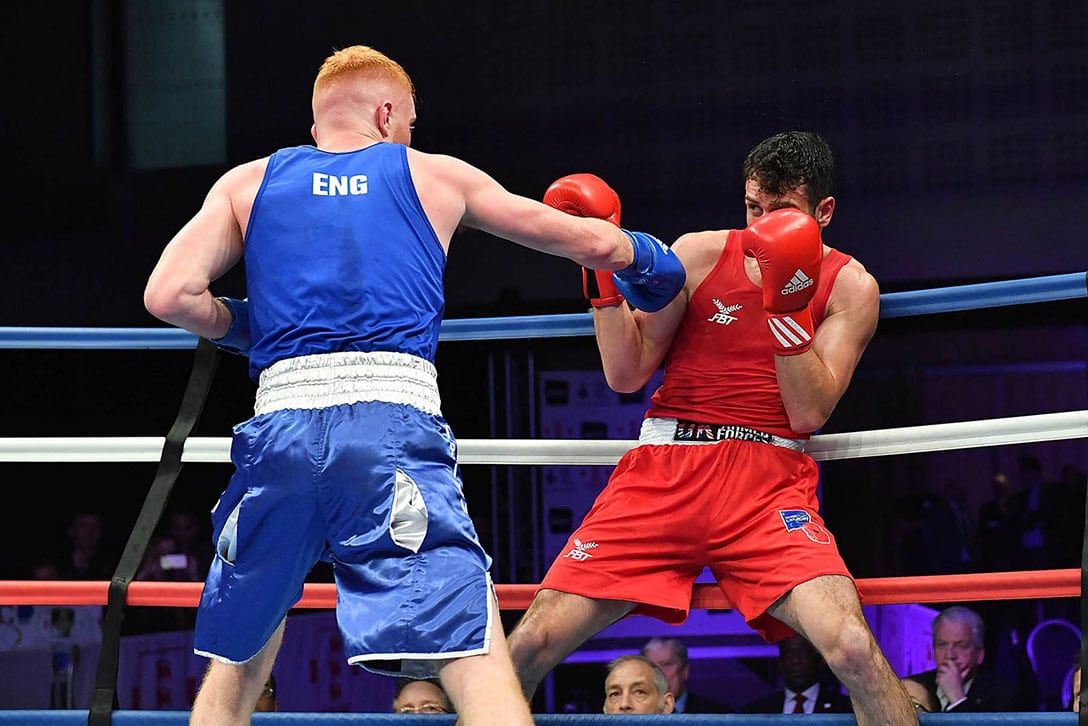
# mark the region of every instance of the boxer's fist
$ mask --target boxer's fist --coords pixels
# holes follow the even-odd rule
[[[677,256],[657,238],[646,233],[622,230],[632,242],[634,258],[630,266],[614,272],[613,278],[619,291],[635,308],[648,312],[657,312],[669,304],[682,290],[686,281],[686,270]]]
[[[251,345],[251,337],[249,315],[248,298],[242,300],[226,297],[220,297],[216,299],[221,302],[231,314],[231,323],[227,331],[222,337],[210,340],[218,347],[226,351],[243,355],[248,355]]]
[[[823,251],[819,225],[811,215],[795,208],[784,208],[763,215],[742,232],[742,247],[744,254],[754,258],[759,266],[762,279],[763,302],[776,353],[780,355],[795,355],[807,351],[811,346],[814,329],[809,304],[817,291]]]
[[[544,203],[559,210],[575,216],[603,219],[619,226],[621,207],[618,195],[604,180],[592,174],[580,173],[562,177],[551,184],[546,191],[543,198]]]
[[[806,307],[816,293],[823,251],[819,225],[813,217],[798,209],[784,208],[763,215],[742,232],[742,245],[745,255],[755,258],[760,268],[765,311],[775,313],[792,312]]]
[[[621,205],[617,194],[600,178],[592,174],[583,173],[565,176],[557,180],[546,190],[543,200],[545,204],[575,216],[604,219],[619,227]],[[624,300],[613,280],[611,271],[597,271],[582,267],[583,293],[594,308],[611,307],[621,304]]]

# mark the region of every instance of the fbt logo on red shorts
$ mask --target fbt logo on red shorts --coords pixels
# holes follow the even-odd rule
[[[787,531],[801,530],[812,541],[819,544],[830,544],[831,540],[830,533],[821,525],[812,521],[811,515],[803,510],[778,510]]]
[[[587,551],[599,547],[597,542],[581,542],[577,537],[573,541],[575,547],[566,553],[563,557],[579,561],[584,561],[592,558],[591,554]]]

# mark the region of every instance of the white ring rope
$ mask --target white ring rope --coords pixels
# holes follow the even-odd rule
[[[813,436],[805,449],[815,459],[824,461],[1084,438],[1088,438],[1088,410],[1023,416]],[[458,460],[460,464],[535,465],[614,465],[624,453],[636,444],[634,440],[464,439],[458,442]],[[0,462],[158,462],[162,451],[165,437],[0,437]],[[190,437],[185,444],[181,461],[189,463],[229,463],[230,438],[226,437]]]

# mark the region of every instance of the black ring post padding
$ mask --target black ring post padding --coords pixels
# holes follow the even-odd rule
[[[199,338],[192,370],[176,419],[166,437],[156,474],[119,561],[109,587],[106,615],[103,626],[103,639],[95,677],[95,687],[88,715],[88,726],[110,726],[115,705],[121,631],[128,587],[138,568],[154,531],[162,516],[170,493],[182,467],[182,456],[185,442],[202,412],[218,360],[218,348],[207,339]]]

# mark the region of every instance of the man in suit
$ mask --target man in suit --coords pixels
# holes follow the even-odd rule
[[[997,671],[984,666],[985,656],[985,627],[980,615],[965,607],[952,606],[939,613],[933,620],[933,651],[937,668],[909,676],[921,683],[934,694],[941,712],[1006,712],[1032,710],[1017,685],[1006,681]]]
[[[821,679],[825,663],[816,649],[800,635],[794,635],[780,642],[778,663],[783,685],[779,690],[749,703],[742,708],[743,713],[779,713],[786,714],[853,713],[851,700],[835,687]]]
[[[690,675],[690,668],[687,648],[683,642],[675,638],[662,638],[656,637],[649,640],[641,649],[641,654],[653,661],[666,677],[669,691],[675,696],[674,713],[732,713],[733,709],[726,705],[691,692],[686,685]]]

